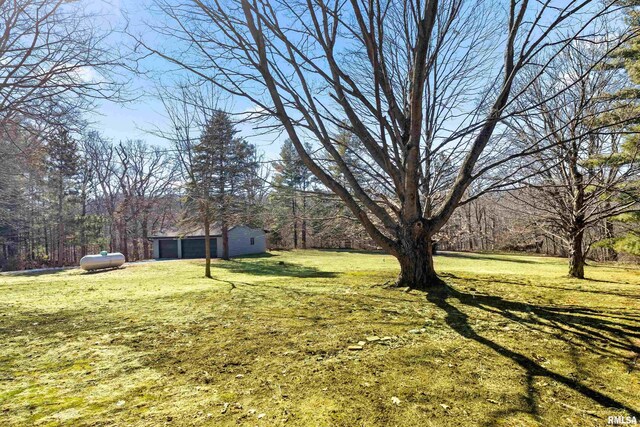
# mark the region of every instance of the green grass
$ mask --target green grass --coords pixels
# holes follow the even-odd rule
[[[381,286],[397,275],[397,264],[391,256],[341,251],[296,251],[213,263],[215,280],[203,278],[203,261],[172,261],[129,265],[122,269],[90,274],[77,270],[32,274],[0,275],[0,425],[147,426],[173,425],[418,426],[604,426],[609,415],[637,415],[640,410],[640,269],[619,266],[589,266],[586,271],[589,280],[582,281],[565,278],[566,264],[562,259],[508,255],[448,254],[437,257],[436,266],[453,289],[446,301]],[[366,344],[360,352],[346,349],[372,335],[390,339]]]

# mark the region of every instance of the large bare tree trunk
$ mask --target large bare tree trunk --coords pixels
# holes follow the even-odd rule
[[[432,238],[421,230],[414,230],[409,234],[403,235],[402,244],[402,252],[396,255],[400,265],[401,270],[396,283],[399,286],[428,291],[440,289],[444,287],[444,283],[438,276],[434,268]]]
[[[569,257],[569,275],[576,278],[584,279],[584,270],[585,262],[583,248],[583,241],[584,231],[581,229],[574,234],[571,240],[570,252]]]
[[[571,176],[573,190],[572,221],[570,231],[569,264],[569,275],[576,278],[584,279],[584,261],[583,242],[585,226],[584,210],[585,204],[585,183],[583,174],[579,171],[579,161],[578,156],[579,150],[576,141],[573,141],[569,153],[569,168]]]

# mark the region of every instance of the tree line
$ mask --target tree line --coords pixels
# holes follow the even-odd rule
[[[150,145],[141,140],[109,141],[94,130],[78,133],[60,126],[50,133],[44,134],[12,127],[3,138],[4,154],[1,158],[2,182],[0,219],[1,267],[8,270],[52,266],[76,265],[82,256],[104,250],[122,252],[129,262],[152,258],[150,237],[160,231],[201,229],[206,237],[213,224],[221,226],[223,246],[222,258],[229,258],[225,234],[232,225],[243,224],[268,229],[270,246],[275,248],[348,247],[375,247],[344,209],[342,204],[319,186],[297,156],[290,141],[285,141],[279,159],[266,168],[254,145],[238,136],[230,115],[217,109],[206,122],[198,137],[188,141],[182,140],[173,147]]]
[[[2,246],[1,265],[6,269],[75,265],[82,256],[102,250],[121,251],[129,261],[151,258],[149,235],[169,221],[178,213],[179,203],[172,187],[175,168],[164,150],[149,145],[140,140],[131,140],[113,143],[104,139],[95,130],[83,135],[76,135],[63,128],[57,129],[46,137],[33,137],[29,130],[18,131],[13,128],[10,146],[5,146],[5,152],[0,161],[3,189],[1,194],[0,239]]]

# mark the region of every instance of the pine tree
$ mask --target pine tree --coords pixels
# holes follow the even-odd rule
[[[631,84],[611,95],[621,104],[620,112],[612,117],[606,117],[605,120],[625,120],[628,126],[626,130],[627,136],[622,148],[622,152],[612,159],[618,168],[637,164],[640,153],[640,8],[640,0],[621,0],[619,4],[629,6],[627,20],[632,37],[620,48],[611,55],[611,59],[605,66],[616,69],[625,70]],[[625,233],[622,237],[609,238],[602,245],[618,251],[640,256],[640,212],[629,212],[613,219],[624,229]],[[633,182],[629,182],[624,196],[627,201],[635,201],[640,204],[640,175]]]
[[[300,239],[302,248],[306,248],[307,242],[308,192],[313,182],[313,176],[304,164],[295,149],[291,140],[287,139],[282,146],[279,159],[274,166],[276,173],[274,179],[276,190],[272,197],[279,201],[282,201],[282,205],[290,207],[283,214],[291,219],[285,224],[280,224],[276,232],[281,235],[281,230],[291,224],[293,231],[293,247],[298,248]]]
[[[244,140],[235,136],[237,132],[228,114],[223,111],[217,111],[212,115],[199,141],[194,147],[194,152],[191,178],[187,188],[188,201],[187,209],[194,209],[198,214],[199,221],[203,225],[205,234],[206,277],[211,277],[210,268],[210,226],[213,221],[219,222],[222,232],[222,259],[229,259],[228,231],[231,224],[243,218],[249,189],[253,186],[248,182],[255,181],[258,165],[255,153],[255,147]]]

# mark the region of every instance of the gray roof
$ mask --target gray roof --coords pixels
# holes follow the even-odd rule
[[[161,230],[149,237],[149,239],[170,238],[187,238],[204,237],[205,235],[204,228],[195,226],[190,228],[186,227],[178,228],[172,228],[164,230]],[[210,237],[220,237],[222,234],[221,226],[218,222],[210,225]],[[228,228],[230,232],[233,229],[243,225],[235,225]],[[250,228],[256,228],[247,226]]]

